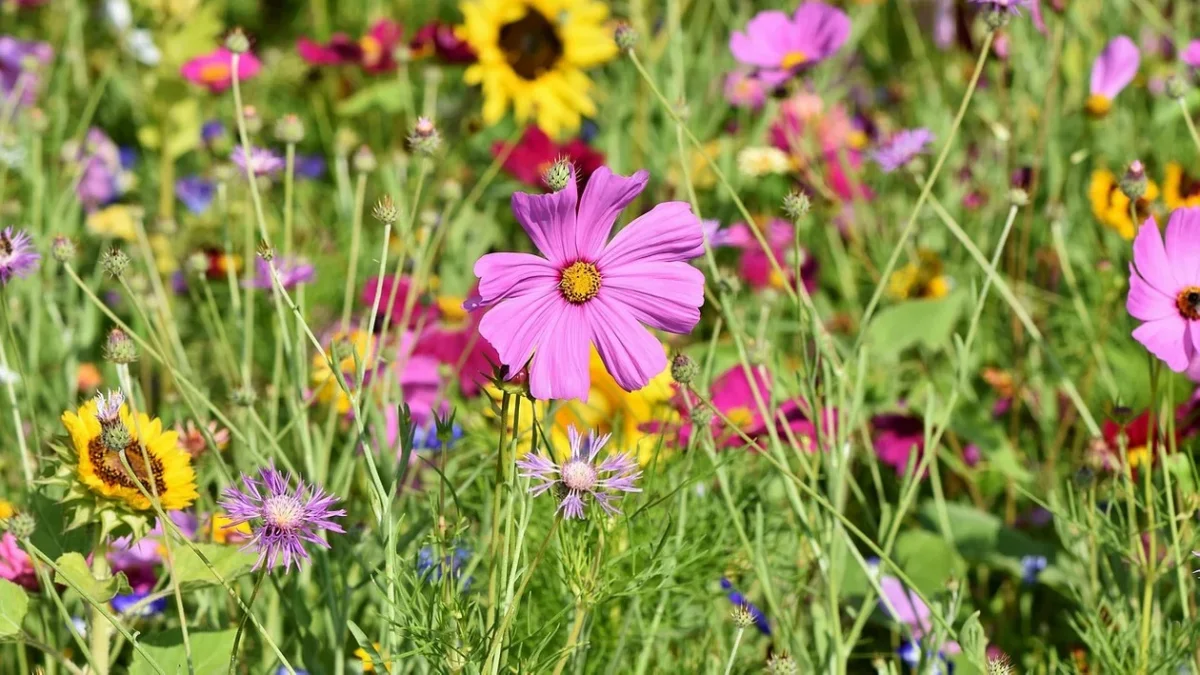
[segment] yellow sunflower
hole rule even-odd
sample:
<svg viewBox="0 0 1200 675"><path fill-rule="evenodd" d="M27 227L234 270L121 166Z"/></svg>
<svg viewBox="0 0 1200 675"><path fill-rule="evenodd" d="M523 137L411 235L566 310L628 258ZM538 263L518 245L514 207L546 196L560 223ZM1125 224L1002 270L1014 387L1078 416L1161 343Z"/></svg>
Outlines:
<svg viewBox="0 0 1200 675"><path fill-rule="evenodd" d="M949 292L951 287L949 278L943 274L942 264L936 253L921 248L918 252L918 261L909 263L894 272L889 280L888 291L890 296L898 300L913 299L935 299L945 297Z"/></svg>
<svg viewBox="0 0 1200 675"><path fill-rule="evenodd" d="M464 72L465 83L481 85L484 97L483 118L487 125L497 124L511 105L517 122L523 123L531 119L549 136L560 137L579 128L583 116L595 116L596 107L588 92L593 84L583 70L610 61L618 52L610 30L605 25L608 15L607 4L595 0L466 0L460 5L465 21L457 30L459 37L469 44L478 56L478 61Z"/></svg>
<svg viewBox="0 0 1200 675"><path fill-rule="evenodd" d="M1200 206L1200 180L1187 174L1180 163L1170 162L1166 165L1162 191L1164 202L1169 209L1174 210L1179 208Z"/></svg>
<svg viewBox="0 0 1200 675"><path fill-rule="evenodd" d="M665 427L678 418L669 403L674 394L669 369L665 369L641 389L631 392L624 391L608 372L597 352L592 349L589 367L591 386L587 401L572 400L563 402L554 409L550 437L551 444L556 454L564 458L569 452L567 430L569 426L611 434L621 450L636 454L641 465L648 464L659 446L658 433L643 429L655 420ZM531 446L533 420L531 410L541 423L548 407L541 400L532 404L522 399L519 419L514 422L515 403L510 404L508 426L509 434L518 429L518 454L525 454ZM502 394L490 384L485 390L498 402Z"/></svg>
<svg viewBox="0 0 1200 675"><path fill-rule="evenodd" d="M1097 169L1092 175L1088 193L1094 215L1102 224L1118 233L1124 240L1132 240L1135 230L1135 223L1130 211L1130 200L1120 189L1118 177L1111 171L1104 169ZM1135 209L1138 224L1150 215L1151 204L1159 195L1159 186L1153 181L1148 179L1145 195L1137 201Z"/></svg>
<svg viewBox="0 0 1200 675"><path fill-rule="evenodd" d="M92 400L80 407L77 412L64 412L61 419L71 438L78 457L76 472L78 481L97 495L123 503L133 510L149 510L152 502L138 489L137 481L153 492L156 488L163 510L182 510L198 499L194 474L189 455L177 448L177 432L164 429L161 420L139 412L135 420L125 405L120 406L119 416L132 438L125 453L138 481L133 480L126 471L118 454L106 449L101 439L101 425L97 417L97 402ZM149 461L148 467L140 447L145 448ZM154 488L149 487L151 476L154 481Z"/></svg>

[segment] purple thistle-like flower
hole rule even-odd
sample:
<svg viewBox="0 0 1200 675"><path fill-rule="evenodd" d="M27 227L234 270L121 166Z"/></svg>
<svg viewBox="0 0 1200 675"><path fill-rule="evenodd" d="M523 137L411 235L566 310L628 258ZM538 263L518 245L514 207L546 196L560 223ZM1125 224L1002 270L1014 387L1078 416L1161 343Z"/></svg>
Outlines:
<svg viewBox="0 0 1200 675"><path fill-rule="evenodd" d="M589 433L585 443L582 435L572 425L568 430L571 453L570 457L560 465L551 458L533 452L516 463L522 471L520 476L543 481L530 487L528 492L536 496L555 488L561 499L559 509L567 518L583 519L589 495L607 514L614 515L621 513L613 504L617 492L641 492L634 484L642 476L636 460L627 453L610 455L597 465L596 457L608 440L610 435L597 436L594 431Z"/></svg>
<svg viewBox="0 0 1200 675"><path fill-rule="evenodd" d="M41 256L34 249L29 235L24 231L16 231L10 226L0 232L0 285L6 284L14 277L26 277L37 269Z"/></svg>
<svg viewBox="0 0 1200 675"><path fill-rule="evenodd" d="M969 0L973 4L981 5L988 9L995 11L1006 11L1016 15L1020 15L1020 8L1029 6L1030 0Z"/></svg>
<svg viewBox="0 0 1200 675"><path fill-rule="evenodd" d="M323 530L344 534L344 529L331 519L346 516L346 511L332 509L338 499L334 496L326 494L320 487L299 481L293 490L291 476L282 474L272 464L260 471L257 478L242 474L242 490L231 484L224 492L220 504L231 520L226 529L245 523L251 523L253 537L246 547L258 550L259 556L254 569L259 569L265 564L271 569L281 562L287 572L294 562L298 570L302 561L310 558L303 542L310 542L328 550L329 544L318 534Z"/></svg>
<svg viewBox="0 0 1200 675"><path fill-rule="evenodd" d="M872 153L872 157L880 166L885 173L890 173L902 167L924 152L926 148L934 139L932 132L925 128L917 128L909 130L903 130L895 134L885 143Z"/></svg>
<svg viewBox="0 0 1200 675"><path fill-rule="evenodd" d="M290 290L300 283L310 283L315 277L315 267L303 259L291 256L278 256L274 259L275 269L279 276L280 283L285 290ZM243 286L266 290L273 290L269 263L260 257L256 261L256 276L249 284L244 282Z"/></svg>
<svg viewBox="0 0 1200 675"><path fill-rule="evenodd" d="M249 154L249 160L247 164L246 155L241 144L235 146L231 154L231 159L243 172L247 171L255 176L267 176L279 173L285 166L285 161L276 153L270 149L258 147L251 147Z"/></svg>

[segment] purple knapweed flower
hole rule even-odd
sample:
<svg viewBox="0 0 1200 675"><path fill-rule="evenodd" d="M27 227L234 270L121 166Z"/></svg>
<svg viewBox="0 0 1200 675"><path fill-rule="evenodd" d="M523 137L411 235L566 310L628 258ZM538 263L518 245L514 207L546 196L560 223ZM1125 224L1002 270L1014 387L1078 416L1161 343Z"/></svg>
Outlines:
<svg viewBox="0 0 1200 675"><path fill-rule="evenodd" d="M26 277L37 269L41 257L34 249L30 236L24 231L18 231L10 226L0 232L0 285L5 285L14 277Z"/></svg>
<svg viewBox="0 0 1200 675"><path fill-rule="evenodd" d="M248 162L243 148L240 144L235 146L231 154L231 159L242 171L257 176L269 176L279 173L285 166L284 160L276 153L269 149L258 147L251 147Z"/></svg>
<svg viewBox="0 0 1200 675"><path fill-rule="evenodd" d="M187 176L176 181L176 194L179 199L191 213L202 214L209 208L215 196L216 188L215 183L198 176Z"/></svg>
<svg viewBox="0 0 1200 675"><path fill-rule="evenodd" d="M285 290L290 290L301 283L310 283L315 277L315 267L309 263L305 259L291 256L277 256L273 259L275 270L279 277L279 281ZM265 290L272 290L273 286L269 263L261 258L256 258L256 273L254 279L243 283L243 287L250 287Z"/></svg>
<svg viewBox="0 0 1200 675"><path fill-rule="evenodd" d="M730 40L730 50L739 62L759 69L759 76L767 86L773 88L783 83L802 68L811 66L828 58L838 51L848 38L851 29L850 18L840 10L820 2L805 2L799 6L792 17L781 11L773 10L760 12L748 22L745 31L734 31Z"/></svg>
<svg viewBox="0 0 1200 675"><path fill-rule="evenodd" d="M926 148L934 139L932 132L925 128L917 128L909 130L903 130L895 134L882 145L871 153L872 158L877 162L885 173L890 173L902 167L924 152Z"/></svg>
<svg viewBox="0 0 1200 675"><path fill-rule="evenodd" d="M568 430L571 455L560 465L554 459L535 453L530 453L516 463L522 471L521 476L541 481L528 489L531 494L537 496L554 488L561 493L560 511L568 518L583 519L586 502L589 496L608 514L613 515L621 513L612 503L617 492L641 492L634 484L641 476L637 461L628 453L608 455L599 465L595 461L599 452L609 439L609 435L598 436L590 431L586 440L572 425Z"/></svg>
<svg viewBox="0 0 1200 675"><path fill-rule="evenodd" d="M1135 77L1140 65L1140 52L1133 40L1126 36L1121 35L1112 39L1095 60L1091 73L1089 97L1086 102L1086 111L1093 116L1102 117L1111 110L1113 100Z"/></svg>
<svg viewBox="0 0 1200 675"><path fill-rule="evenodd" d="M79 177L75 189L77 198L89 213L113 202L120 196L122 167L120 149L100 128L90 128L86 135L82 146L72 143L65 146L63 154L66 160L79 163Z"/></svg>
<svg viewBox="0 0 1200 675"><path fill-rule="evenodd" d="M224 490L220 505L230 518L228 529L244 523L250 523L253 535L246 547L256 549L259 554L255 569L263 567L274 568L281 561L286 571L295 563L297 570L309 556L303 542L309 542L324 548L331 548L320 535L321 530L344 534L344 529L331 519L346 516L346 511L332 509L338 499L315 485L309 485L300 480L293 489L291 476L282 474L272 465L259 471L257 478L242 474L242 491L232 484Z"/></svg>
<svg viewBox="0 0 1200 675"><path fill-rule="evenodd" d="M728 594L729 601L737 608L743 608L751 617L758 630L764 635L771 636L771 630L769 622L764 612L758 607L746 599L744 595L734 587L729 579L723 577L720 582L722 587Z"/></svg>
<svg viewBox="0 0 1200 675"><path fill-rule="evenodd" d="M19 103L24 106L33 105L36 101L41 85L40 71L52 61L54 54L53 49L49 43L36 41L26 41L7 36L0 36L0 103L6 103L19 92L20 98ZM30 62L36 65L32 68L27 67Z"/></svg>

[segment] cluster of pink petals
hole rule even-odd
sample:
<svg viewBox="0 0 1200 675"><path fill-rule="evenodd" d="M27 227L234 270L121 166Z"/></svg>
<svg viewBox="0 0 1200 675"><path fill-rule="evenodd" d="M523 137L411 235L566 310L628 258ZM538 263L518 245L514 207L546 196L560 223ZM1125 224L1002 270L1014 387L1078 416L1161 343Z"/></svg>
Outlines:
<svg viewBox="0 0 1200 675"><path fill-rule="evenodd" d="M513 213L542 256L518 252L490 253L478 259L473 270L479 279L479 297L468 302L469 308L491 307L478 326L481 334L496 350L501 361L514 374L530 363L530 393L537 399L587 399L590 387L588 361L592 344L619 386L629 391L640 389L667 366L662 344L647 327L679 334L688 334L699 320L705 280L701 272L686 262L703 254L703 235L699 221L686 202L666 202L656 206L608 239L618 216L644 189L649 175L642 170L627 178L602 167L593 174L580 198L573 173L564 190L544 195L517 193L512 196ZM571 302L559 288L564 270L578 263L593 265L601 280L593 296L581 302Z"/></svg>
<svg viewBox="0 0 1200 675"><path fill-rule="evenodd" d="M21 547L18 541L11 533L5 532L0 537L0 579L5 579L32 591L36 591L38 587L38 581L30 558Z"/></svg>
<svg viewBox="0 0 1200 675"><path fill-rule="evenodd" d="M782 11L770 10L761 12L748 22L745 31L734 31L730 40L730 50L739 62L759 69L759 77L772 88L786 82L799 68L810 66L828 58L838 51L848 38L851 28L849 17L840 10L820 2L803 2L791 17Z"/></svg>
<svg viewBox="0 0 1200 675"><path fill-rule="evenodd" d="M1090 80L1090 95L1101 96L1111 101L1132 82L1138 71L1140 64L1140 52L1133 40L1121 34L1110 41L1094 62Z"/></svg>
<svg viewBox="0 0 1200 675"><path fill-rule="evenodd" d="M302 58L311 65L328 66L351 64L360 65L366 72L377 73L393 71L397 65L393 55L395 49L402 41L402 27L392 20L382 19L373 24L368 33L358 40L354 40L344 33L335 33L327 43L320 43L306 37L301 37L297 44L297 50Z"/></svg>
<svg viewBox="0 0 1200 675"><path fill-rule="evenodd" d="M233 84L232 53L223 46L211 52L189 60L181 68L181 73L184 78L194 83L206 87L211 93L219 93L228 89ZM253 53L247 52L239 57L237 76L240 81L246 81L256 76L261 70L261 63Z"/></svg>
<svg viewBox="0 0 1200 675"><path fill-rule="evenodd" d="M848 202L858 198L866 200L874 199L874 192L862 182L859 174L863 164L863 154L852 141L853 135L859 132L843 105L835 104L826 109L825 103L818 95L808 92L800 92L782 102L777 116L770 128L770 137L772 145L790 154L799 166L806 167L821 176L838 198Z"/></svg>
<svg viewBox="0 0 1200 675"><path fill-rule="evenodd" d="M1175 210L1171 215L1167 227L1165 243L1153 217L1146 220L1140 227L1133 244L1134 261L1130 269L1130 286L1126 306L1131 315L1144 323L1133 331L1133 337L1176 372L1186 371L1200 348L1200 326L1194 318L1188 318L1180 308L1186 309L1189 293L1197 293L1191 306L1200 310L1200 208L1187 207Z"/></svg>
<svg viewBox="0 0 1200 675"><path fill-rule="evenodd" d="M739 265L739 276L752 288L758 290L781 286L774 274L774 269L766 253L747 223L737 223L721 231L713 227L711 232L706 232L712 247L727 246L743 250ZM795 225L783 219L773 218L763 228L763 235L768 244L775 259L784 272L789 286L794 286L796 268L792 257L795 252ZM812 292L816 288L817 260L802 248L798 253L802 256L800 272L806 290Z"/></svg>

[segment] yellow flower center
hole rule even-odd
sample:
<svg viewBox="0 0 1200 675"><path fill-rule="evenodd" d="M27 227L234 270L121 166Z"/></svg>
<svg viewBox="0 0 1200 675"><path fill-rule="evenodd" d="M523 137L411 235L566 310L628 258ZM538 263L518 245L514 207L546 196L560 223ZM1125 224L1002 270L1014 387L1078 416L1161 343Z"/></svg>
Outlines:
<svg viewBox="0 0 1200 675"><path fill-rule="evenodd" d="M1188 286L1181 290L1177 296L1176 305L1179 312L1182 317L1189 320L1195 320L1200 319L1200 288L1193 286Z"/></svg>
<svg viewBox="0 0 1200 675"><path fill-rule="evenodd" d="M782 69L790 69L802 65L807 62L808 58L804 52L800 51L792 51L785 55L780 64Z"/></svg>
<svg viewBox="0 0 1200 675"><path fill-rule="evenodd" d="M359 45L362 50L362 57L364 65L371 67L378 65L381 61L383 56L383 51L381 43L375 37L370 35L366 35L360 39Z"/></svg>
<svg viewBox="0 0 1200 675"><path fill-rule="evenodd" d="M202 67L199 74L202 82L209 84L213 84L221 82L230 78L231 74L231 69L229 64L217 62L207 64Z"/></svg>
<svg viewBox="0 0 1200 675"><path fill-rule="evenodd" d="M144 489L151 492L157 491L157 495L161 498L165 496L168 488L164 475L164 467L162 461L147 448L144 455L136 440L130 442L125 451L126 458L137 482L130 477L121 461L119 453L109 451L98 434L88 442L88 454L96 476L110 487L122 487L139 490ZM155 485L151 487L149 481L152 474ZM149 458L149 465L145 462Z"/></svg>
<svg viewBox="0 0 1200 675"><path fill-rule="evenodd" d="M1085 106L1087 112L1094 117L1102 117L1108 114L1112 106L1112 100L1105 96L1100 94L1092 94L1087 100Z"/></svg>
<svg viewBox="0 0 1200 675"><path fill-rule="evenodd" d="M530 8L522 18L501 27L499 33L499 46L509 65L517 75L526 80L534 80L553 69L564 54L564 46L554 24L540 13Z"/></svg>
<svg viewBox="0 0 1200 675"><path fill-rule="evenodd" d="M580 261L572 264L562 271L558 285L563 297L573 304L582 304L592 299L598 294L602 280L600 273L594 264Z"/></svg>
<svg viewBox="0 0 1200 675"><path fill-rule="evenodd" d="M747 407L743 406L739 406L731 409L726 413L726 417L739 429L745 429L749 427L754 420L754 413Z"/></svg>
<svg viewBox="0 0 1200 675"><path fill-rule="evenodd" d="M1150 458L1149 448L1145 445L1127 449L1127 459L1128 463L1131 468L1136 468L1144 463L1147 463Z"/></svg>

